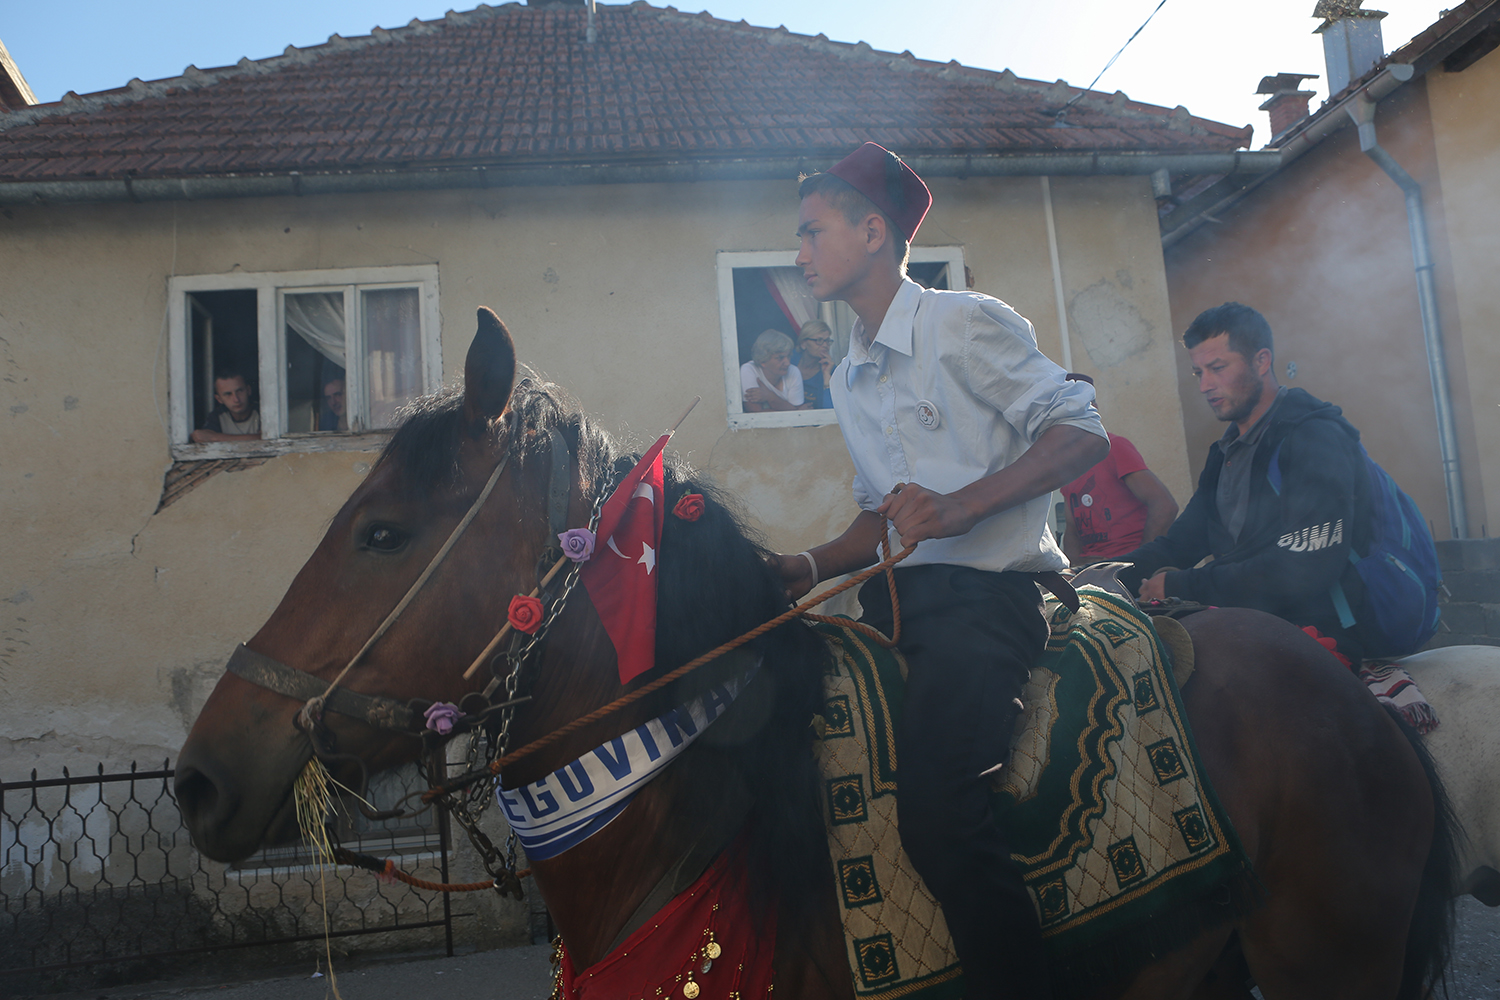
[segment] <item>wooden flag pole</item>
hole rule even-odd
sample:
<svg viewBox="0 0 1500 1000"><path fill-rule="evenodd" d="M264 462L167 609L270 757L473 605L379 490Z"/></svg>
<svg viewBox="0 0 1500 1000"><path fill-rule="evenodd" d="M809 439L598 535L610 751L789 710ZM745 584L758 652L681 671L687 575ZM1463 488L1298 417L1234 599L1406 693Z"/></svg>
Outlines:
<svg viewBox="0 0 1500 1000"><path fill-rule="evenodd" d="M701 396L695 395L676 422L671 425L666 433L670 434L674 434L687 417L701 400Z"/></svg>

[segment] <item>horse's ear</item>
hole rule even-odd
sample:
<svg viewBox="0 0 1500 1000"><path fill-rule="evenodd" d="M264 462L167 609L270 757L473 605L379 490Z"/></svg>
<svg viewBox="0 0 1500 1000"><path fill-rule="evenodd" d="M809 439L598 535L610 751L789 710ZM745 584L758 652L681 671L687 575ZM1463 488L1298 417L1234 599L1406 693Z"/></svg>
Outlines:
<svg viewBox="0 0 1500 1000"><path fill-rule="evenodd" d="M490 308L482 307L478 311L477 331L466 356L465 371L465 416L471 424L488 421L501 415L506 408L512 391L516 368L516 357L513 339L503 323Z"/></svg>

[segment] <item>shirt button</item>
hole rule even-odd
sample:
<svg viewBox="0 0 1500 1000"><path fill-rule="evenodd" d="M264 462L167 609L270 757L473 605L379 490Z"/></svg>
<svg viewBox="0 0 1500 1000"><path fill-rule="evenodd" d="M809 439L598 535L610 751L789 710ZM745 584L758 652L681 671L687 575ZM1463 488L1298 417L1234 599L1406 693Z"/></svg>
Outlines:
<svg viewBox="0 0 1500 1000"><path fill-rule="evenodd" d="M889 377L884 374L880 376L879 381L881 383L885 383Z"/></svg>
<svg viewBox="0 0 1500 1000"><path fill-rule="evenodd" d="M892 426L888 426L886 429L887 434L894 434L894 429Z"/></svg>

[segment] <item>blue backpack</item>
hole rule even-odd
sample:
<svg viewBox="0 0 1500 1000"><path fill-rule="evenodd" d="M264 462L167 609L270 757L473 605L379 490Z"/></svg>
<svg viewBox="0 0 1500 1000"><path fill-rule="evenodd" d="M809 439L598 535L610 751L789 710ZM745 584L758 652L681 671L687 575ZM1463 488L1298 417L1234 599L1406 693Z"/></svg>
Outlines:
<svg viewBox="0 0 1500 1000"><path fill-rule="evenodd" d="M1349 557L1365 585L1365 601L1358 619L1351 608L1341 583L1336 582L1329 592L1343 629L1355 628L1370 657L1397 657L1417 652L1436 632L1439 619L1438 592L1442 579L1433 538L1416 504L1368 454L1360 443L1368 480L1372 514L1369 550L1362 558L1350 545ZM1268 478L1274 492L1280 496L1282 484L1278 444L1269 463Z"/></svg>

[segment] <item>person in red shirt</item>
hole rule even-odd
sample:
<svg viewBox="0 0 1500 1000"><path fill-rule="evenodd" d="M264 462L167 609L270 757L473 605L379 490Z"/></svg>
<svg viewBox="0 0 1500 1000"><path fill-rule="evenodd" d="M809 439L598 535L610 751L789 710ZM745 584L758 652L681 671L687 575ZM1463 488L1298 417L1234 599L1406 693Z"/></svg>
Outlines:
<svg viewBox="0 0 1500 1000"><path fill-rule="evenodd" d="M1132 552L1141 545L1167 532L1180 508L1161 480L1149 470L1135 446L1126 438L1110 433L1111 450L1104 460L1061 489L1067 515L1066 529L1061 545L1072 566L1077 567ZM1069 372L1067 379L1094 384L1090 376Z"/></svg>

